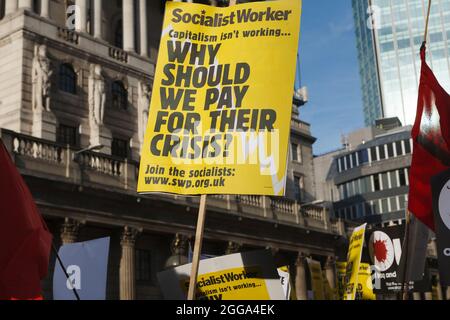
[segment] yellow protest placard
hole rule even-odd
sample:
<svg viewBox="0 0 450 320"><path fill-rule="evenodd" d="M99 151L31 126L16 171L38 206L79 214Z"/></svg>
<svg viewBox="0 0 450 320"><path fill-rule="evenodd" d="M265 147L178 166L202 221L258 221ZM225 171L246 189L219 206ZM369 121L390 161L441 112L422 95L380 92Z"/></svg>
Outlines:
<svg viewBox="0 0 450 320"><path fill-rule="evenodd" d="M202 275L198 277L197 283L196 300L270 300L270 296L268 292L265 280L262 276L261 269L257 267L240 267ZM181 283L186 294L187 294L189 287L189 280L186 280Z"/></svg>
<svg viewBox="0 0 450 320"><path fill-rule="evenodd" d="M138 186L139 193L162 192L191 195L206 194L242 194L282 196L285 192L287 158L301 12L301 0L283 0L266 2L256 2L223 8L180 2L167 2L147 128L142 149Z"/></svg>
<svg viewBox="0 0 450 320"><path fill-rule="evenodd" d="M371 269L370 264L366 263L361 263L360 265L358 277L357 300L376 300L376 296L373 291L372 279L371 274Z"/></svg>
<svg viewBox="0 0 450 320"><path fill-rule="evenodd" d="M314 296L314 300L325 300L324 283L323 279L323 275L320 262L311 259L307 259L309 269L311 277L311 281L312 289Z"/></svg>
<svg viewBox="0 0 450 320"><path fill-rule="evenodd" d="M355 299L358 300L376 300L376 296L373 291L372 278L370 264L364 263L360 263L360 266L358 276L358 284ZM344 299L345 295L344 293L346 273L347 262L337 262L336 265L337 269L338 283L338 295L340 299Z"/></svg>
<svg viewBox="0 0 450 320"><path fill-rule="evenodd" d="M281 281L274 263L272 254L267 251L255 251L224 256L201 261L196 283L195 296L197 300L286 300L286 295L283 289ZM164 297L169 300L185 300L188 293L189 281L192 265L188 264L171 269L158 273L158 281L161 287Z"/></svg>
<svg viewBox="0 0 450 320"><path fill-rule="evenodd" d="M349 247L347 259L346 272L345 286L344 293L344 300L355 300L358 286L358 281L359 271L362 253L363 247L366 224L354 229L352 236L351 236L350 240Z"/></svg>

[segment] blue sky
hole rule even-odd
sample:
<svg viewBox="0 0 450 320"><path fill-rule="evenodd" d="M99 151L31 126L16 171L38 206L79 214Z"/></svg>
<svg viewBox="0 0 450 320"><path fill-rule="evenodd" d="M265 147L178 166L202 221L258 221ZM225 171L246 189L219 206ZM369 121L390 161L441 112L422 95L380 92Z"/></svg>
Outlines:
<svg viewBox="0 0 450 320"><path fill-rule="evenodd" d="M350 0L303 0L303 10L300 45L300 64L302 85L309 88L309 103L300 109L300 118L304 121L311 123L313 135L318 138L314 148L314 153L319 154L339 148L341 144L341 134L347 133L364 126L362 102L360 87L359 68L358 64L352 10Z"/></svg>

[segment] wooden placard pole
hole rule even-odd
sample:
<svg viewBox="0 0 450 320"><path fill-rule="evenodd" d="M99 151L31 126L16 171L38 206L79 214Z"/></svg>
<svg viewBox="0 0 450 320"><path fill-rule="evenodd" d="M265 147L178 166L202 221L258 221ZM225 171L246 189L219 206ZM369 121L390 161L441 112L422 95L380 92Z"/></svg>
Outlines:
<svg viewBox="0 0 450 320"><path fill-rule="evenodd" d="M198 216L197 227L196 231L192 265L190 280L188 296L188 300L192 301L195 300L196 288L197 279L202 247L203 238L205 221L206 215L206 205L207 195L202 195L200 199L200 204Z"/></svg>
<svg viewBox="0 0 450 320"><path fill-rule="evenodd" d="M206 217L206 209L207 195L201 195L198 216L197 226L196 230L195 241L191 271L189 287L188 296L188 301L194 301L196 297L196 288L199 266L201 257L201 253L203 240L204 228ZM229 6L236 5L236 0L229 0Z"/></svg>

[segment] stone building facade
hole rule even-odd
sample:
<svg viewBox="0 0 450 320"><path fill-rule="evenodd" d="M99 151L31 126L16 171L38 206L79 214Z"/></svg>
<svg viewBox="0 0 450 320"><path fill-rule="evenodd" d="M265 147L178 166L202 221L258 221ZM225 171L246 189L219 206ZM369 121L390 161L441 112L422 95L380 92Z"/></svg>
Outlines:
<svg viewBox="0 0 450 320"><path fill-rule="evenodd" d="M53 235L55 246L107 236L111 237L107 294L108 299L160 299L161 295L156 278L158 271L187 262L188 243L193 240L199 199L167 195L137 195L136 186L142 138L142 124L145 120L154 72L164 7L162 1L130 0L106 1L68 0L7 0L0 3L0 136L25 179ZM345 225L339 220L330 218L327 210L308 204L313 197L312 146L315 140L311 135L309 124L300 121L296 115L292 120L291 157L289 169L291 178L287 199L253 196L210 196L208 200L204 253L215 255L265 248L272 249L278 265L289 265L300 297L305 298L309 284L304 259L310 256L322 262L331 280L333 276L333 263L346 241ZM45 298L51 298L51 279L56 257L52 257L49 277L45 282ZM73 29L67 26L74 3L80 9ZM95 150L89 148L100 144L105 147Z"/></svg>

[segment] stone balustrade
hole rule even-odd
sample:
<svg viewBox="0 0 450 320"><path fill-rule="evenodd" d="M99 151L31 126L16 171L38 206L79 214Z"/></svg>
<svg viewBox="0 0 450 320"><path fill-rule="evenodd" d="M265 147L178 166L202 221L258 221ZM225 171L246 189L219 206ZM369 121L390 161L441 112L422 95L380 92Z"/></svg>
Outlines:
<svg viewBox="0 0 450 320"><path fill-rule="evenodd" d="M15 135L12 140L13 145L12 147L13 153L23 156L41 160L53 163L61 164L65 164L67 160L63 151L63 147L54 144L50 142L46 142L43 140L25 136L21 135Z"/></svg>
<svg viewBox="0 0 450 320"><path fill-rule="evenodd" d="M66 28L61 27L57 27L57 32L58 38L63 39L63 40L71 43L77 45L79 44L79 34L76 32L72 30L70 30Z"/></svg>
<svg viewBox="0 0 450 320"><path fill-rule="evenodd" d="M98 154L91 152L85 153L75 156L74 158L80 165L103 174L119 177L123 175L124 161L116 159L112 157L101 154Z"/></svg>
<svg viewBox="0 0 450 320"><path fill-rule="evenodd" d="M32 174L36 173L42 175L57 176L68 179L75 183L97 185L108 189L113 188L122 190L129 193L135 193L137 181L138 163L95 152L79 152L71 147L5 130L0 129L0 136L8 149L14 156L19 169L28 173L32 170ZM267 219L272 219L279 223L295 224L303 227L340 235L345 234L345 228L339 220L330 220L328 211L321 207L313 206L303 206L298 202L284 198L249 195L213 195L208 203L210 207L249 216L257 216ZM187 199L179 196L168 195L161 198L187 205L198 203L198 198ZM40 161L34 164L33 161Z"/></svg>
<svg viewBox="0 0 450 320"><path fill-rule="evenodd" d="M109 47L109 56L114 59L121 62L126 63L128 62L128 53L125 51L115 47Z"/></svg>

